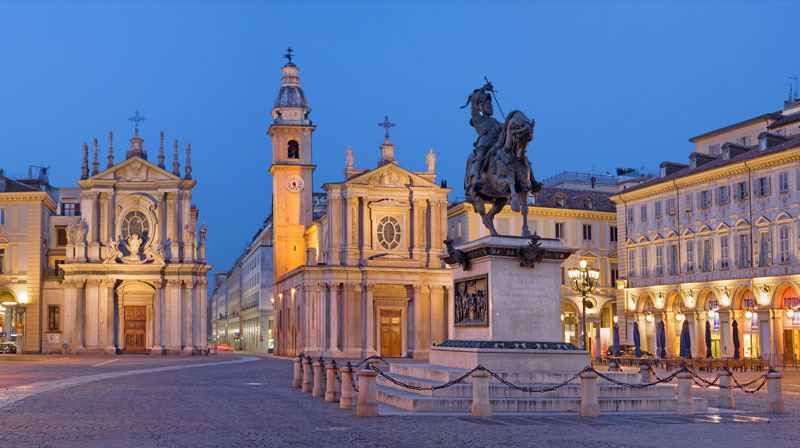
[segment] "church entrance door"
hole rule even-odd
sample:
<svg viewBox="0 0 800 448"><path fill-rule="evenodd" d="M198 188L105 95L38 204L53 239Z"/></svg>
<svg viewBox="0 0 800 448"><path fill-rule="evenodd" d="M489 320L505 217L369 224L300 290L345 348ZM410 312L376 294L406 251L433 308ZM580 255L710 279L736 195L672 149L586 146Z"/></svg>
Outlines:
<svg viewBox="0 0 800 448"><path fill-rule="evenodd" d="M402 335L401 320L401 310L388 310L384 309L380 311L380 327L381 331L380 344L380 352L381 356L390 357L400 357L402 348L401 333Z"/></svg>
<svg viewBox="0 0 800 448"><path fill-rule="evenodd" d="M145 344L146 338L146 306L124 306L124 353L146 353L146 348Z"/></svg>

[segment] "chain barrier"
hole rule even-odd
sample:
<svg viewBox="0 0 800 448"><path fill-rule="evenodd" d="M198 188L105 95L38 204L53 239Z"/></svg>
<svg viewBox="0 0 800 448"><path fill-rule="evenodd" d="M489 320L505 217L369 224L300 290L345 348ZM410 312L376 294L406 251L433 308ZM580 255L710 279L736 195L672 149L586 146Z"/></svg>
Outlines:
<svg viewBox="0 0 800 448"><path fill-rule="evenodd" d="M637 389L648 387L672 381L682 370L677 371L664 378L658 378L656 381L648 383L625 383L610 377L597 370L590 366L588 366L583 371L592 371L596 373L599 377L609 382L620 386L632 388Z"/></svg>
<svg viewBox="0 0 800 448"><path fill-rule="evenodd" d="M525 387L516 385L504 379L494 372L485 368L481 368L484 370L503 384L517 390L529 393L544 393L557 390L571 383L581 375L586 369L573 375L570 379L558 385L544 388Z"/></svg>
<svg viewBox="0 0 800 448"><path fill-rule="evenodd" d="M468 377L474 372L480 370L488 370L481 366L480 365L474 368L470 371L455 379L443 384L435 386L417 386L408 384L393 378L373 364L369 364L368 367L378 373L380 376L397 385L409 389L419 391L430 391L447 388L462 381Z"/></svg>
<svg viewBox="0 0 800 448"><path fill-rule="evenodd" d="M754 379L743 384L741 383L731 374L731 378L734 382L734 386L716 384L721 375L717 374L713 381L709 381L701 377L695 373L686 369L688 371L693 375L693 381L697 386L705 388L715 386L721 389L738 389L749 394L754 394L763 388L767 382L767 375L774 370L771 369L766 373ZM754 389L748 390L746 388L755 384L760 381L760 384Z"/></svg>
<svg viewBox="0 0 800 448"><path fill-rule="evenodd" d="M351 385L353 389L357 394L358 392L358 387L354 377L355 377L355 370L352 366L350 362L348 362L347 365L350 369L351 374L350 375Z"/></svg>

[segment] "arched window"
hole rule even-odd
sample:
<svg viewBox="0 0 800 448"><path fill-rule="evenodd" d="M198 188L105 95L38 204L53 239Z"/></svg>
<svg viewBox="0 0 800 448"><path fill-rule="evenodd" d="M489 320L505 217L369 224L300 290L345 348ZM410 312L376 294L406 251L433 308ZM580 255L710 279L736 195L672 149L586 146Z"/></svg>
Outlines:
<svg viewBox="0 0 800 448"><path fill-rule="evenodd" d="M378 241L383 248L390 250L394 249L399 245L401 237L401 230L400 225L396 218L389 216L385 216L380 219L377 227Z"/></svg>
<svg viewBox="0 0 800 448"><path fill-rule="evenodd" d="M298 159L299 157L299 146L298 142L294 140L290 140L288 143L287 157L291 159Z"/></svg>
<svg viewBox="0 0 800 448"><path fill-rule="evenodd" d="M146 215L140 211L135 210L128 213L124 219L121 228L122 237L125 239L135 234L147 241L150 229L150 224Z"/></svg>

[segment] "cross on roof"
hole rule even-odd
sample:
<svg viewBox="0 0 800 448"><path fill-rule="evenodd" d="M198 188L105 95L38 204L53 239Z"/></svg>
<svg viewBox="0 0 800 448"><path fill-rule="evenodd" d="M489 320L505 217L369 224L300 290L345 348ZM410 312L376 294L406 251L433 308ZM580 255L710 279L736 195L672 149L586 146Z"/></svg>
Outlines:
<svg viewBox="0 0 800 448"><path fill-rule="evenodd" d="M284 55L284 58L288 59L288 62L291 64L293 55L291 54L295 51L290 47L288 47L286 51L288 52Z"/></svg>
<svg viewBox="0 0 800 448"><path fill-rule="evenodd" d="M138 130L139 123L146 120L146 119L143 115L142 117L137 109L134 115L135 116L129 117L129 121L134 122L135 126L135 132L138 133L139 129Z"/></svg>
<svg viewBox="0 0 800 448"><path fill-rule="evenodd" d="M379 122L377 126L385 128L385 139L389 141L389 128L397 125L394 123L390 123L388 119L388 116L385 116L385 118L384 122L380 123Z"/></svg>

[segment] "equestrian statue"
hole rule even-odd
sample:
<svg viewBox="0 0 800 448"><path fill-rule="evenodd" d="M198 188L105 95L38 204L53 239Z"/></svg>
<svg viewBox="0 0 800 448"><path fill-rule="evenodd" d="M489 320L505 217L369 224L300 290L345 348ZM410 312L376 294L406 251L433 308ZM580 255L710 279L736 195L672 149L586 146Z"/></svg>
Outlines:
<svg viewBox="0 0 800 448"><path fill-rule="evenodd" d="M511 209L516 212L521 212L523 220L522 236L527 237L531 236L527 223L528 195L539 191L542 184L536 182L526 152L527 147L533 137L534 119L529 120L523 112L515 110L510 113L503 124L493 117L492 95L495 91L489 81L482 87L472 92L463 108L471 105L471 114L470 125L474 127L478 134L472 154L468 157L464 184L466 199L482 217L483 224L488 228L492 235L498 235L493 223L493 219L509 201ZM485 205L491 203L491 208L487 213Z"/></svg>

